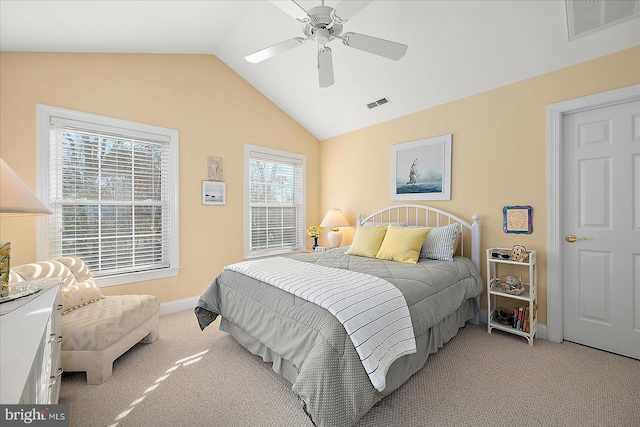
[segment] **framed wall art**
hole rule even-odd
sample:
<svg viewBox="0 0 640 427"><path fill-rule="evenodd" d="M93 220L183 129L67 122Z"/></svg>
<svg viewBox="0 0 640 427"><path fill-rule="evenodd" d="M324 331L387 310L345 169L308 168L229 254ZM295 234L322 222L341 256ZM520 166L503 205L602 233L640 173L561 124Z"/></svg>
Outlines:
<svg viewBox="0 0 640 427"><path fill-rule="evenodd" d="M530 234L533 232L532 221L532 206L505 206L503 209L503 230L505 233L524 234Z"/></svg>
<svg viewBox="0 0 640 427"><path fill-rule="evenodd" d="M226 205L226 182L211 181L203 180L202 183L202 205Z"/></svg>
<svg viewBox="0 0 640 427"><path fill-rule="evenodd" d="M223 181L222 157L208 157L207 159L208 175L208 179L212 181Z"/></svg>
<svg viewBox="0 0 640 427"><path fill-rule="evenodd" d="M391 200L451 200L451 147L452 135L445 135L426 139L393 145L392 152Z"/></svg>

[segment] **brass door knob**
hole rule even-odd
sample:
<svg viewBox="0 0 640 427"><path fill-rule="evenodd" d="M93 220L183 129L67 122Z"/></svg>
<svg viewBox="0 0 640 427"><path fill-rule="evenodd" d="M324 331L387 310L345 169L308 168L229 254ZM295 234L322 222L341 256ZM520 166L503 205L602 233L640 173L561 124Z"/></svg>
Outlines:
<svg viewBox="0 0 640 427"><path fill-rule="evenodd" d="M586 238L582 237L579 238L574 235L570 234L565 237L566 242L573 243L579 240L587 240Z"/></svg>

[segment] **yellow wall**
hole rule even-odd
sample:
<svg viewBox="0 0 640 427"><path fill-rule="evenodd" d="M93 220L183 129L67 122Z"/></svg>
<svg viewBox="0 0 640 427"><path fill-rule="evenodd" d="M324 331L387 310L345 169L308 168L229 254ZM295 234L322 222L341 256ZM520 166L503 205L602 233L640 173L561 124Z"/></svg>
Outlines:
<svg viewBox="0 0 640 427"><path fill-rule="evenodd" d="M150 293L165 302L199 295L225 264L242 259L243 172L243 144L247 143L306 154L308 167L307 225L317 225L330 207L340 207L352 225L358 213L368 214L390 204L390 157L392 145L452 133L452 200L428 203L470 221L473 213L481 216L483 248L519 244L538 250L540 323L546 324L546 108L549 104L640 83L640 48L635 48L463 99L318 143L318 141L215 57L199 55L130 55L0 53L0 155L31 187L35 188L35 103L39 103L176 129L180 132L180 275L174 278L103 288L105 294ZM31 218L8 218L0 221L0 240L12 241L13 265L35 261L35 220ZM224 207L205 207L200 205L200 181L207 178L206 156L222 156L229 203ZM512 235L502 233L502 208L506 205L533 205L534 234ZM351 243L354 228L343 228L343 245ZM325 232L319 244L327 245Z"/></svg>
<svg viewBox="0 0 640 427"><path fill-rule="evenodd" d="M453 213L470 222L473 214L481 216L483 250L490 247L510 247L518 243L538 251L539 322L546 325L546 285L547 133L546 108L550 104L640 83L640 47L631 49L453 102L321 142L322 171L320 184L322 212L332 207L340 207L350 223L354 224L358 213L369 214L390 204L391 145L452 133L452 189L450 201L421 202ZM502 210L505 205L532 205L534 234L528 235L505 234L502 230ZM347 228L343 230L343 246L351 241L355 229Z"/></svg>
<svg viewBox="0 0 640 427"><path fill-rule="evenodd" d="M180 181L180 272L178 277L102 288L106 295L141 293L155 295L163 302L198 296L221 270L223 266L243 259L243 145L250 144L299 153L307 155L307 224L319 224L319 141L214 56L196 55L61 54L20 53L0 53L0 155L34 191L36 178L35 115L37 103L175 129L179 131ZM0 221L0 241L12 241L12 265L36 261L36 234L34 218L6 218ZM228 202L226 206L201 206L201 181L207 178L207 156L222 156Z"/></svg>

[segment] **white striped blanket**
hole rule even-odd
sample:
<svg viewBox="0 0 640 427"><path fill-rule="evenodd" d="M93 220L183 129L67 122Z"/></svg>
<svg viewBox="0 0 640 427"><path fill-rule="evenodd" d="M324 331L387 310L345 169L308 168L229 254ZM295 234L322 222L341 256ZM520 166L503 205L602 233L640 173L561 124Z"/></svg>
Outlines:
<svg viewBox="0 0 640 427"><path fill-rule="evenodd" d="M368 274L317 265L281 257L247 261L226 266L225 269L232 270L277 287L326 309L341 322L352 341L373 386L379 391L383 391L386 385L386 375L391 364L401 356L416 352L415 339L409 311L402 293L393 285L385 280Z"/></svg>

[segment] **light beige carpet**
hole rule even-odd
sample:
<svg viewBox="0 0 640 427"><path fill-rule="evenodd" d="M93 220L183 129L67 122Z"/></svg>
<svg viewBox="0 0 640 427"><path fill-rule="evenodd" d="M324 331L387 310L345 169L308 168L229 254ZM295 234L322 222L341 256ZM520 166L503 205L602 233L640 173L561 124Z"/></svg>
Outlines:
<svg viewBox="0 0 640 427"><path fill-rule="evenodd" d="M356 427L400 426L640 426L640 361L627 358L567 342L560 345L537 339L533 347L529 347L525 339L497 331L489 335L484 327L471 325L466 327L437 353L429 357L425 367L400 388L379 403L360 420ZM291 391L291 385L272 371L271 366L247 351L226 334L218 330L218 321L201 333L192 310L163 316L160 320L160 338L153 344L138 344L115 362L112 378L102 385L87 385L84 373L64 373L60 401L70 405L71 426L85 427L102 426L162 427L167 426L245 426L301 427L312 426Z"/></svg>

